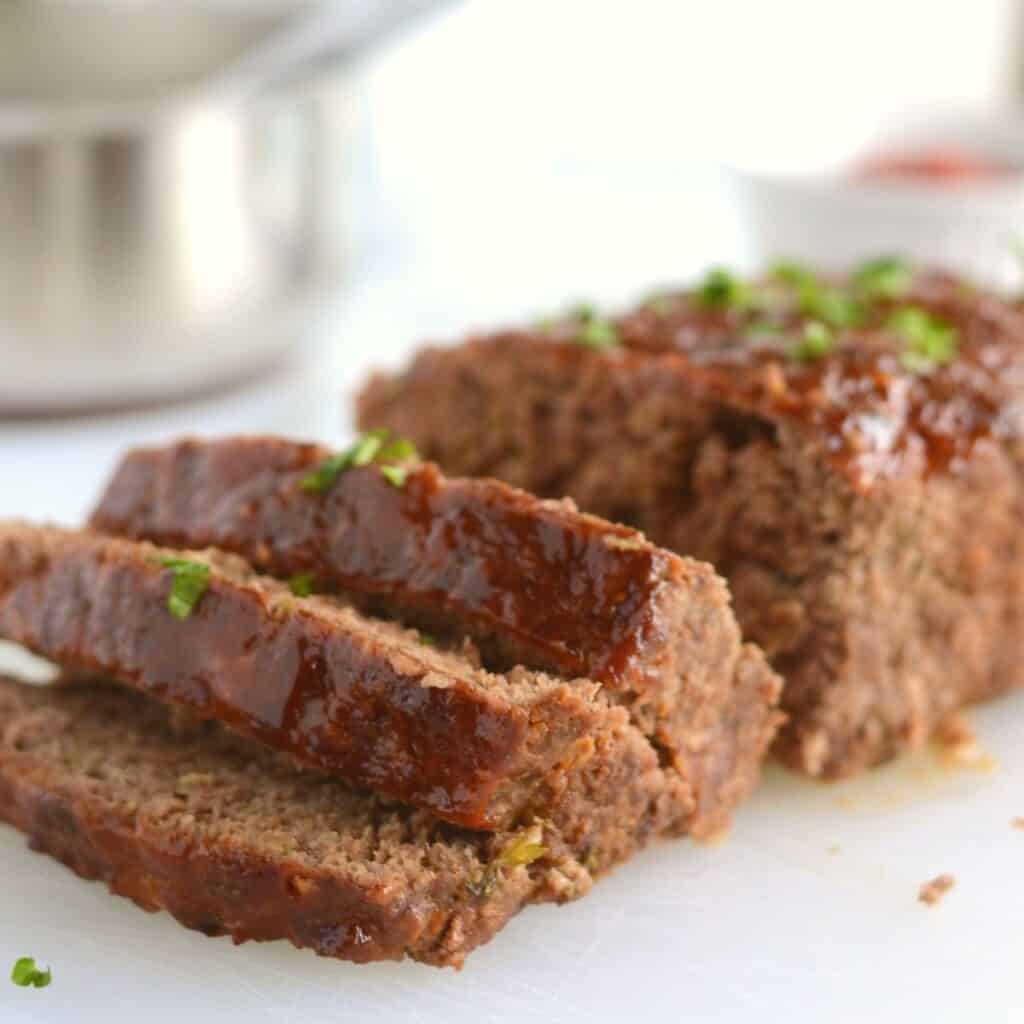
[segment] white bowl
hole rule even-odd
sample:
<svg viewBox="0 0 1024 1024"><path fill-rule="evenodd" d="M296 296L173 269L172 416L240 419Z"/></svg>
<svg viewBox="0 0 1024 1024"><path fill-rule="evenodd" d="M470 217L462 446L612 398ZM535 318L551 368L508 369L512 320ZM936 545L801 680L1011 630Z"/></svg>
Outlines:
<svg viewBox="0 0 1024 1024"><path fill-rule="evenodd" d="M731 169L752 258L757 265L783 257L834 270L843 270L858 262L882 254L892 254L964 274L997 288L1019 288L1022 276L1020 249L1024 238L1024 112L1005 112L988 115L957 113L919 117L902 115L841 154L818 160L813 168L768 169L749 165ZM912 152L932 148L953 148L999 161L1013 170L998 177L945 183L922 180L858 180L849 173L858 156Z"/></svg>

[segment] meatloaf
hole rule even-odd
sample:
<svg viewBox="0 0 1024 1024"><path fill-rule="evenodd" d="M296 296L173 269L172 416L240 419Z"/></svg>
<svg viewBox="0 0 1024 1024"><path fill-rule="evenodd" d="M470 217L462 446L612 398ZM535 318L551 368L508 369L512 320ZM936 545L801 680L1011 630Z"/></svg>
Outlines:
<svg viewBox="0 0 1024 1024"><path fill-rule="evenodd" d="M776 745L784 762L806 773L827 777L846 776L925 742L938 723L956 708L1024 684L1024 493L1023 481L1024 315L1018 306L949 276L881 259L838 281L788 264L753 282L716 270L697 288L659 294L620 318L604 319L588 308L548 325L472 337L458 347L426 349L403 374L373 378L359 401L359 421L405 433L450 473L491 475L546 496L571 495L584 510L641 528L654 542L712 563L728 579L743 633L762 646L785 679L783 706L789 717Z"/></svg>
<svg viewBox="0 0 1024 1024"><path fill-rule="evenodd" d="M512 832L478 833L444 825L425 812L387 806L318 773L298 769L290 760L208 723L180 728L166 707L125 688L96 683L41 687L0 679L0 819L25 832L34 850L49 854L85 878L99 880L148 911L165 909L188 928L241 941L285 939L323 955L361 962L409 957L431 964L460 966L471 949L487 941L526 903L570 900L588 891L591 876L548 829L535 824Z"/></svg>
<svg viewBox="0 0 1024 1024"><path fill-rule="evenodd" d="M694 798L681 779L662 773L654 750L621 707L607 701L593 682L563 680L520 669L501 675L486 673L460 650L422 644L414 631L369 617L326 597L295 598L283 585L255 575L241 560L215 551L180 552L78 531L0 523L0 635L81 674L102 674L227 725L356 786L429 809L446 820L492 830L544 813L590 846L604 819L619 821L633 843L692 815ZM167 562L209 568L207 588L184 619L171 614L167 603L175 583ZM633 851L633 845L606 851L616 860Z"/></svg>
<svg viewBox="0 0 1024 1024"><path fill-rule="evenodd" d="M742 644L724 584L708 566L659 550L634 531L577 513L571 502L542 501L492 480L446 479L434 465L406 462L397 484L377 465L348 466L324 487L305 487L326 466L345 464L346 457L317 446L263 437L206 441L187 440L169 447L131 452L120 463L90 522L99 531L166 544L215 547L243 556L261 571L283 578L305 572L320 590L343 594L367 612L392 616L454 642L470 638L496 674L518 664L567 679L583 676L600 684L603 699L628 709L631 721L656 751L671 787L684 786L686 811L671 828L701 832L717 831L757 777L757 761L776 725L777 682L758 651Z"/></svg>

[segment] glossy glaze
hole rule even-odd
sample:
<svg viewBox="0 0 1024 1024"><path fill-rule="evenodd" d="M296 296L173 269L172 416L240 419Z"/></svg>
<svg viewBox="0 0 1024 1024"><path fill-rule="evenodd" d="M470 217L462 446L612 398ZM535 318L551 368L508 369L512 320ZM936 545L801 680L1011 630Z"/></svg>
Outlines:
<svg viewBox="0 0 1024 1024"><path fill-rule="evenodd" d="M304 602L213 572L209 587L186 620L173 617L166 609L171 576L150 558L153 548L81 534L0 525L0 636L70 669L120 681L160 700L189 708L359 787L430 809L448 821L476 828L493 828L529 794L518 775L532 764L531 713L542 723L564 710L562 736L567 744L588 725L585 714L545 696L516 705L467 674L473 670L449 655L320 602ZM547 758L565 755L554 745Z"/></svg>
<svg viewBox="0 0 1024 1024"><path fill-rule="evenodd" d="M957 471L983 441L1014 441L1024 436L1024 314L1016 305L938 273L919 273L906 296L873 302L859 326L835 331L835 349L816 361L801 361L790 354L809 318L782 295L769 315L779 332L765 336L751 329L766 318L764 312L704 308L690 293L666 294L615 321L621 345L601 357L628 363L637 355L665 357L667 373L678 373L683 387L744 410L798 425L820 446L825 458L862 490L881 479ZM903 340L884 324L895 308L915 305L956 328L959 341L958 354L949 364L924 373L908 370L899 359ZM523 340L573 346L573 324L561 324L553 330L525 335Z"/></svg>
<svg viewBox="0 0 1024 1024"><path fill-rule="evenodd" d="M651 643L664 644L663 592L682 577L681 560L646 543L632 530L580 515L566 504L545 502L491 480L447 479L429 463L411 471L403 488L392 487L374 466L345 472L325 494L307 494L298 487L303 475L331 453L274 439L251 438L212 442L186 441L172 447L127 455L93 517L93 525L105 531L188 547L214 546L240 554L261 570L283 578L302 572L313 572L316 588L372 598L391 615L428 619L493 644L507 657L573 677L586 675L613 688L639 690L658 682L648 677Z"/></svg>

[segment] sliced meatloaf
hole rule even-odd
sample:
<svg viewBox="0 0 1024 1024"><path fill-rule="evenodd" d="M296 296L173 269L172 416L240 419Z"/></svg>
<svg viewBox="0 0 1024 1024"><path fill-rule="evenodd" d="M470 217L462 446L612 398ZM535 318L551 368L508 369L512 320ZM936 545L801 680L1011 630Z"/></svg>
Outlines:
<svg viewBox="0 0 1024 1024"><path fill-rule="evenodd" d="M282 939L324 955L360 962L410 957L430 964L460 966L468 952L491 938L525 903L571 900L588 891L591 876L548 830L536 825L513 832L482 834L443 825L425 812L388 806L323 775L297 768L292 761L209 723L176 728L167 707L124 688L101 684L35 687L0 677L0 819L26 833L33 849L51 855L85 878L99 880L148 911L165 909L186 927L240 941Z"/></svg>
<svg viewBox="0 0 1024 1024"><path fill-rule="evenodd" d="M925 742L937 723L956 707L1024 685L1024 489L1023 484L1024 312L991 294L945 276L881 260L845 280L826 280L792 265L752 283L715 271L699 288L656 296L635 311L606 322L588 310L544 328L473 337L457 348L425 350L403 374L371 380L359 403L359 421L403 432L451 473L492 475L542 495L571 495L586 511L637 526L657 543L712 563L728 579L744 635L761 645L785 679L783 706L789 717L776 746L784 761L809 774L832 777L850 774Z"/></svg>
<svg viewBox="0 0 1024 1024"><path fill-rule="evenodd" d="M520 669L498 676L477 667L470 653L422 644L414 631L369 617L328 597L297 598L275 580L256 576L242 560L215 551L181 552L79 531L0 522L0 635L81 674L101 674L225 724L353 785L426 808L448 821L491 830L544 813L587 845L605 817L620 821L632 844L691 815L696 798L681 780L665 776L647 739L630 724L626 711L605 699L596 684L581 679L573 683ZM184 618L171 613L169 601L176 584L168 561L209 571L207 586ZM615 860L632 851L631 845L608 853Z"/></svg>
<svg viewBox="0 0 1024 1024"><path fill-rule="evenodd" d="M579 514L570 502L542 501L492 480L446 479L434 465L407 464L397 487L378 465L352 466L312 493L303 487L321 466L338 465L339 456L325 449L272 438L254 437L209 441L187 440L169 447L131 452L120 463L90 522L96 530L166 544L216 547L245 557L260 570L283 578L307 572L319 589L341 593L367 611L387 614L445 637L470 637L495 673L512 665L596 681L609 702L627 707L632 722L654 745L667 776L687 788L693 808L678 827L707 833L725 825L729 811L757 780L757 761L776 724L777 682L758 651L742 645L725 585L709 566L659 550L633 530Z"/></svg>

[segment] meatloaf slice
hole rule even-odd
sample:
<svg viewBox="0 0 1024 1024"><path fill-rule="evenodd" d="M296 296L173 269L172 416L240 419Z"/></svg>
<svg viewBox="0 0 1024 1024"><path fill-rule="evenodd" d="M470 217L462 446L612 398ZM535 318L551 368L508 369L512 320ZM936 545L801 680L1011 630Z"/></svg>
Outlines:
<svg viewBox="0 0 1024 1024"><path fill-rule="evenodd" d="M460 650L422 644L415 632L368 616L327 597L297 598L278 582L257 576L239 558L214 551L180 552L79 531L0 522L0 635L81 674L99 674L209 717L353 785L427 808L445 820L492 830L543 813L586 846L605 818L618 818L631 843L691 817L696 798L682 780L660 771L656 754L622 708L609 702L594 682L563 680L519 669L501 675L485 672ZM165 563L209 568L208 587L183 619L168 610L175 574ZM616 860L633 849L606 851Z"/></svg>
<svg viewBox="0 0 1024 1024"><path fill-rule="evenodd" d="M285 939L323 955L361 962L411 957L430 964L460 966L468 952L491 938L525 903L571 900L588 891L591 875L540 825L493 835L465 831L439 823L425 812L388 806L209 723L179 728L167 708L125 688L99 684L35 687L0 677L0 819L26 833L33 849L53 856L84 878L105 881L111 890L149 911L165 909L186 927L240 941Z"/></svg>
<svg viewBox="0 0 1024 1024"><path fill-rule="evenodd" d="M544 501L489 479L446 479L434 465L409 465L398 488L375 465L343 471L322 493L306 493L302 485L317 468L338 458L327 449L266 436L208 441L186 440L168 447L130 452L120 463L90 522L96 530L173 545L214 546L245 557L260 570L282 577L310 572L320 589L343 592L366 609L385 612L442 634L469 635L482 650L485 663L500 671L513 664L597 681L608 698L627 707L634 723L652 741L669 773L682 780L693 795L695 811L686 827L702 832L717 830L757 778L757 759L776 725L777 682L757 651L743 647L724 583L709 566L658 549L633 530L579 514L570 501Z"/></svg>
<svg viewBox="0 0 1024 1024"><path fill-rule="evenodd" d="M663 295L611 322L587 313L551 327L478 336L452 349L426 349L403 374L372 380L359 400L359 422L400 430L452 473L492 475L542 495L570 495L589 512L639 527L657 543L712 563L728 579L743 633L762 646L785 679L783 706L789 717L776 746L785 762L812 775L843 777L923 743L945 715L962 705L1024 685L1024 429L1024 312L962 281L889 263L878 263L845 281L826 281L800 268L782 268L770 279L746 283L718 272L696 290Z"/></svg>

